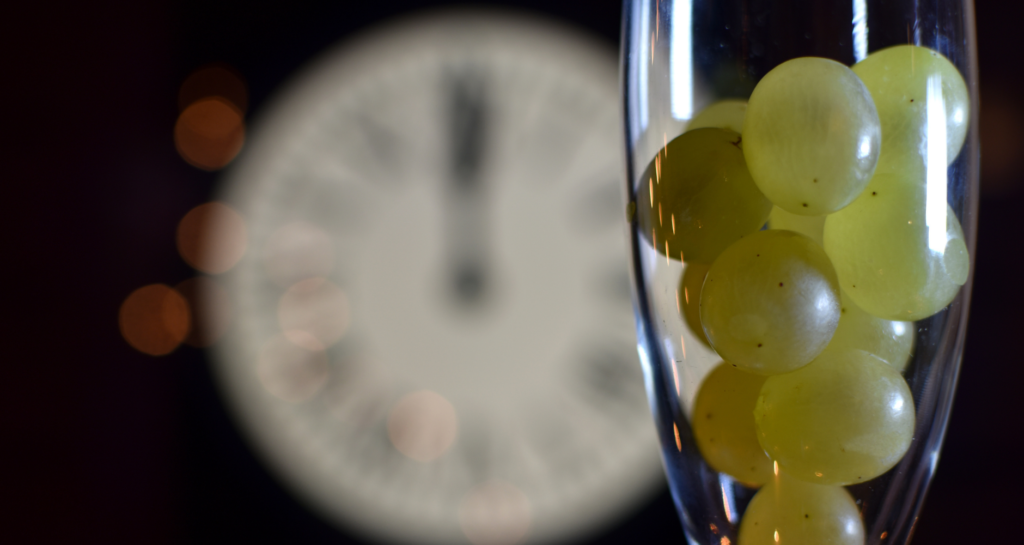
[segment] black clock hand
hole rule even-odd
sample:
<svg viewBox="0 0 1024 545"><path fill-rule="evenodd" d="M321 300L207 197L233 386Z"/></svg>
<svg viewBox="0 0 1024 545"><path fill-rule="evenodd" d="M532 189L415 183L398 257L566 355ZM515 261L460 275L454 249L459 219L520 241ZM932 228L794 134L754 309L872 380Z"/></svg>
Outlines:
<svg viewBox="0 0 1024 545"><path fill-rule="evenodd" d="M447 218L450 262L449 290L454 300L464 306L478 306L486 297L488 290L486 263L487 208L485 200L486 194L482 173L486 135L487 113L483 98L484 88L480 74L468 70L454 76L448 81L449 89L447 94L448 136L450 148L450 207Z"/></svg>

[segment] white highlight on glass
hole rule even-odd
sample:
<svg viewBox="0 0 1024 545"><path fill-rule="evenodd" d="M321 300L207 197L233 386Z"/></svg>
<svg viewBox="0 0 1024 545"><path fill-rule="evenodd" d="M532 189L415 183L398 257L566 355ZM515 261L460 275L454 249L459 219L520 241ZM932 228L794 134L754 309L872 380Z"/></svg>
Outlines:
<svg viewBox="0 0 1024 545"><path fill-rule="evenodd" d="M633 35L638 42L638 56L633 59L631 64L636 73L634 80L637 84L632 91L636 100L631 106L637 109L634 124L631 128L633 139L638 139L640 135L647 127L649 123L648 97L649 89L650 43L649 37L650 33L650 2L635 2L634 6L633 21L634 31Z"/></svg>
<svg viewBox="0 0 1024 545"><path fill-rule="evenodd" d="M735 524L739 519L732 491L733 484L733 480L729 477L723 474L719 474L719 483L722 495L723 505L727 518L731 523Z"/></svg>
<svg viewBox="0 0 1024 545"><path fill-rule="evenodd" d="M946 246L947 180L947 154L946 115L942 89L942 81L940 76L934 75L928 78L926 101L926 183L927 187L926 206L926 223L928 230L928 246L932 251L943 253Z"/></svg>
<svg viewBox="0 0 1024 545"><path fill-rule="evenodd" d="M868 32L867 9L866 0L853 0L853 17L852 21L853 27L853 41L855 62L859 62L867 56L868 46Z"/></svg>
<svg viewBox="0 0 1024 545"><path fill-rule="evenodd" d="M671 28L670 57L671 106L673 118L687 120L693 116L693 76L692 53L692 5L691 0L678 0L672 4L672 24Z"/></svg>

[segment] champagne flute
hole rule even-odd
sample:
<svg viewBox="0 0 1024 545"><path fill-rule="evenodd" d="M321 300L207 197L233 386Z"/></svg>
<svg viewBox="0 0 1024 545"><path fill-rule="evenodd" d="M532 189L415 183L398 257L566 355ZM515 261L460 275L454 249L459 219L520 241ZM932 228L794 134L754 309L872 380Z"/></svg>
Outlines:
<svg viewBox="0 0 1024 545"><path fill-rule="evenodd" d="M938 460L962 357L973 267L978 196L977 81L973 5L970 1L868 0L625 0L623 10L622 70L628 177L626 189L638 346L670 488L690 544L818 543L907 543Z"/></svg>

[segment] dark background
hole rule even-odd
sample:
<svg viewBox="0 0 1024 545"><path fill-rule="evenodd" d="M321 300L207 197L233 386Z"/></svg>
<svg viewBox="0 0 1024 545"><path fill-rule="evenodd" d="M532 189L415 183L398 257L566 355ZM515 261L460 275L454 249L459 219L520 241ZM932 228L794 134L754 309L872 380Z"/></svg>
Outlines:
<svg viewBox="0 0 1024 545"><path fill-rule="evenodd" d="M320 3L238 1L72 3L4 8L2 83L3 189L4 346L9 347L0 367L0 540L10 543L90 541L109 543L360 543L313 515L288 495L254 458L230 420L216 390L203 352L186 346L160 359L143 355L123 342L116 323L119 304L137 287L156 282L174 284L195 274L176 254L174 236L177 222L189 209L209 199L216 177L185 164L175 151L172 138L179 84L191 71L215 60L235 67L248 81L251 113L258 112L270 93L304 62L351 32L434 2ZM942 460L917 528L915 544L1020 542L1014 518L1020 516L1021 461L1021 331L1024 294L1019 282L1024 249L1016 220L1021 213L1024 110L1020 101L1019 9L987 1L976 5L982 102L983 177L974 293L963 370ZM666 491L594 542L684 543L671 501ZM496 3L526 8L587 28L613 45L619 37L619 1L523 2Z"/></svg>

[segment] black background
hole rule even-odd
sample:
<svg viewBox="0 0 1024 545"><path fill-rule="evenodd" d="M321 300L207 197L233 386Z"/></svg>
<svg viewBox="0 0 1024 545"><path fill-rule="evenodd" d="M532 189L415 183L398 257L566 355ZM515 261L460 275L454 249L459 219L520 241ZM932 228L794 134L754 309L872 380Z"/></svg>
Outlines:
<svg viewBox="0 0 1024 545"><path fill-rule="evenodd" d="M177 222L190 208L209 199L217 176L188 166L176 154L172 138L180 82L192 71L214 60L234 66L248 81L251 113L257 112L278 85L322 49L366 26L437 3L404 1L373 4L221 1L108 2L6 7L2 41L3 177L4 348L0 377L0 540L11 543L52 543L88 540L109 543L361 543L308 511L277 484L248 449L224 409L202 351L187 347L156 359L136 352L121 339L117 326L118 306L131 291L150 282L176 283L195 274L178 258L173 239ZM1021 399L1024 290L1020 288L1023 244L1017 220L1024 195L1020 96L1019 9L984 1L977 6L982 98L983 179L975 284L964 365L942 460L917 527L916 544L1021 542L1014 519L1021 513ZM684 543L667 491L591 542ZM586 28L615 47L619 35L619 1L560 2L520 1L496 4L525 8Z"/></svg>

